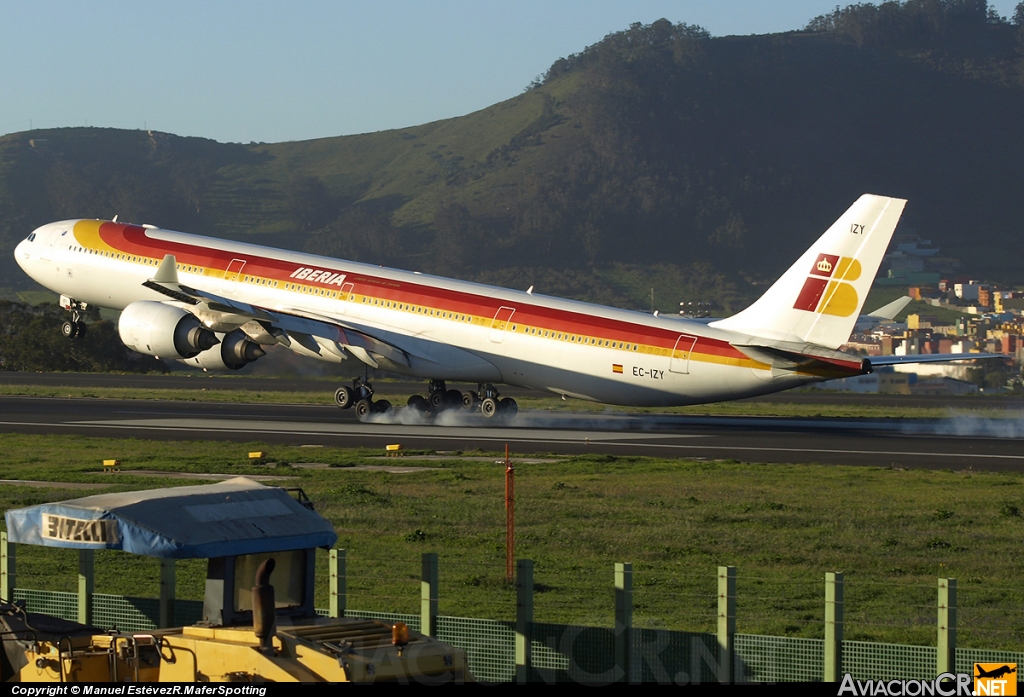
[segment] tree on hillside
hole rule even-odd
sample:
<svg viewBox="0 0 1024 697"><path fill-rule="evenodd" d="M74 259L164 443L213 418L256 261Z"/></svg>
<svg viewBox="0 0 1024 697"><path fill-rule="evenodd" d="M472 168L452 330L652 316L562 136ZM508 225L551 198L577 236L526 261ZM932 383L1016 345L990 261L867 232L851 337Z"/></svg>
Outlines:
<svg viewBox="0 0 1024 697"><path fill-rule="evenodd" d="M940 47L943 43L967 37L992 24L1005 22L993 8L989 8L986 0L890 0L880 4L858 3L812 19L806 27L806 31L831 33L845 37L860 45L891 45L896 44Z"/></svg>
<svg viewBox="0 0 1024 697"><path fill-rule="evenodd" d="M317 230L328 224L337 214L337 207L329 191L323 182L319 178L308 176L300 176L289 181L285 188L286 200L289 210L301 229L307 232Z"/></svg>
<svg viewBox="0 0 1024 697"><path fill-rule="evenodd" d="M444 274L456 274L470 269L488 265L488 258L486 241L488 236L479 222L472 217L465 205L449 202L439 207L434 216L435 240L433 246L435 271Z"/></svg>
<svg viewBox="0 0 1024 697"><path fill-rule="evenodd" d="M46 188L54 214L54 218L62 219L82 217L96 198L96 191L89 176L67 161L56 161L46 174Z"/></svg>
<svg viewBox="0 0 1024 697"><path fill-rule="evenodd" d="M16 371L77 371L90 372L123 371L142 372L155 371L166 372L167 368L162 362L130 350L121 342L115 324L109 321L89 323L86 336L77 340L69 340L61 335L60 326L67 314L55 306L31 306L21 303L0 301L0 369Z"/></svg>
<svg viewBox="0 0 1024 697"><path fill-rule="evenodd" d="M377 199L351 205L343 210L333 221L310 237L302 249L307 252L367 263L394 265L408 265L417 253L421 252L425 245L420 231L396 228L391 219L397 202L387 199Z"/></svg>
<svg viewBox="0 0 1024 697"><path fill-rule="evenodd" d="M203 158L192 160L183 160L174 165L171 172L174 189L197 214L201 212L201 204L202 198L206 193L214 176L215 170L210 160Z"/></svg>

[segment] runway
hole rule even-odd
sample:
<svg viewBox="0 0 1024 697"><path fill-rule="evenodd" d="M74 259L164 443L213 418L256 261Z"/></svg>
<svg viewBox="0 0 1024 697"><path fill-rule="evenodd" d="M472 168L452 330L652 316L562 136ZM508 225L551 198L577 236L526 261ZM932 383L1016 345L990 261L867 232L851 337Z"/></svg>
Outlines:
<svg viewBox="0 0 1024 697"><path fill-rule="evenodd" d="M1010 419L984 420L967 418L929 420L732 417L627 414L612 412L594 414L524 411L507 427L497 427L480 417L443 418L437 423L359 423L350 411L327 406L239 404L134 400L0 397L0 432L40 433L175 440L213 440L381 448L396 441L408 449L500 451L507 442L515 454L574 454L589 453L733 460L772 463L808 463L964 470L1024 471L1024 423Z"/></svg>

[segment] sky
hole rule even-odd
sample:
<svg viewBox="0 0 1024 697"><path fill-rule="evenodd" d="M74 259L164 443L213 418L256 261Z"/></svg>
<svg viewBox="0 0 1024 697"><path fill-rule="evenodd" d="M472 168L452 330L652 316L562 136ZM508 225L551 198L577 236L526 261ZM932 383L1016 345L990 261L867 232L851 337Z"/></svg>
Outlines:
<svg viewBox="0 0 1024 697"><path fill-rule="evenodd" d="M851 3L828 0L655 0L630 2L603 0L301 0L289 2L264 0L99 0L0 0L0 135L42 128L89 126L155 130L228 142L279 142L387 130L463 115L515 96L560 57L572 54L635 22L650 23L660 18L700 25L716 36L772 33L802 28L811 18ZM990 0L989 5L1008 18L1019 0Z"/></svg>

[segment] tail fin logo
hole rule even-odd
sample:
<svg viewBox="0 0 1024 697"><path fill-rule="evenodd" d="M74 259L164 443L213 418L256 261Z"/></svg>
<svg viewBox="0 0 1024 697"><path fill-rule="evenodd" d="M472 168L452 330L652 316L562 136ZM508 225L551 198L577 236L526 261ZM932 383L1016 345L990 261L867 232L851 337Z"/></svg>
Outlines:
<svg viewBox="0 0 1024 697"><path fill-rule="evenodd" d="M843 317L851 316L859 307L859 297L855 288L850 282L857 280L861 274L861 265L856 259L820 253L794 304L795 309Z"/></svg>

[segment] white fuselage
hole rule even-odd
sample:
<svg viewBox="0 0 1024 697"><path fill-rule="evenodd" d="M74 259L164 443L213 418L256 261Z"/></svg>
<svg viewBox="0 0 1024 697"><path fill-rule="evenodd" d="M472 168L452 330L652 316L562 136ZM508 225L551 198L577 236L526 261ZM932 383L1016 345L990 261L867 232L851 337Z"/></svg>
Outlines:
<svg viewBox="0 0 1024 697"><path fill-rule="evenodd" d="M91 305L121 310L136 301L168 302L168 298L144 286L167 254L176 256L180 284L274 312L326 318L360 329L404 350L413 358L407 366L388 366L394 370L423 378L511 384L599 402L628 405L667 406L729 400L773 392L823 378L805 373L775 371L731 345L749 337L696 323L392 269L170 231L98 221L72 220L42 226L16 247L16 262L37 282L53 291Z"/></svg>

